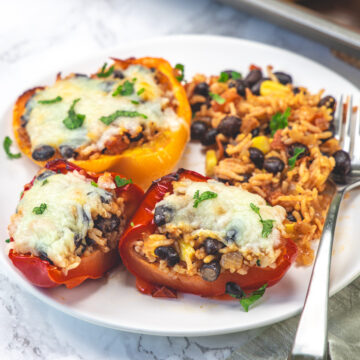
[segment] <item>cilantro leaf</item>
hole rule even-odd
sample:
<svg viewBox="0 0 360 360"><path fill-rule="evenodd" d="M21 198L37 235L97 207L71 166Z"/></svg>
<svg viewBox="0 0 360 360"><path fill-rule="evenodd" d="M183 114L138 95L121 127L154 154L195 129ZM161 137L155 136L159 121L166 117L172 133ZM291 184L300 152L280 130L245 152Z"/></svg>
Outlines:
<svg viewBox="0 0 360 360"><path fill-rule="evenodd" d="M280 129L283 129L288 126L288 117L290 116L291 110L289 106L284 112L285 113L278 112L274 115L273 116L269 124L269 126L271 130L271 135L274 136L275 132Z"/></svg>
<svg viewBox="0 0 360 360"><path fill-rule="evenodd" d="M99 120L103 122L104 124L109 125L118 118L121 117L141 117L145 119L147 119L147 116L144 114L134 111L118 110L108 116L102 116Z"/></svg>
<svg viewBox="0 0 360 360"><path fill-rule="evenodd" d="M39 207L34 207L32 212L37 215L39 215L43 214L47 207L47 204L45 203L41 203Z"/></svg>
<svg viewBox="0 0 360 360"><path fill-rule="evenodd" d="M260 208L255 205L256 204L250 203L250 206L253 211L258 215L260 219L259 220L263 227L262 230L262 237L266 238L271 234L273 227L273 222L274 224L275 220L263 220L263 219L260 213Z"/></svg>
<svg viewBox="0 0 360 360"><path fill-rule="evenodd" d="M117 187L121 187L126 185L129 184L133 183L132 180L132 179L121 178L121 177L117 175L114 179L117 186Z"/></svg>
<svg viewBox="0 0 360 360"><path fill-rule="evenodd" d="M288 160L288 165L290 166L290 170L292 170L295 166L296 161L299 155L305 152L305 148L294 147L294 155L290 158Z"/></svg>
<svg viewBox="0 0 360 360"><path fill-rule="evenodd" d="M105 62L101 69L99 73L97 73L97 76L101 78L105 78L109 76L113 73L114 69L114 65L112 65L106 72L105 70L107 66L107 63Z"/></svg>
<svg viewBox="0 0 360 360"><path fill-rule="evenodd" d="M242 78L242 74L238 72L234 71L231 72L231 77L233 80L237 80Z"/></svg>
<svg viewBox="0 0 360 360"><path fill-rule="evenodd" d="M179 70L180 71L180 75L176 76L176 79L181 82L184 78L184 65L179 63L175 65L175 69Z"/></svg>
<svg viewBox="0 0 360 360"><path fill-rule="evenodd" d="M3 143L3 147L9 159L17 159L21 157L21 153L19 153L15 154L11 153L10 146L11 146L13 141L12 141L10 137L6 136L4 139Z"/></svg>
<svg viewBox="0 0 360 360"><path fill-rule="evenodd" d="M98 184L94 181L92 179L91 184L92 186L97 187L98 187Z"/></svg>
<svg viewBox="0 0 360 360"><path fill-rule="evenodd" d="M138 105L140 104L140 102L135 100L131 100L132 105L133 104Z"/></svg>
<svg viewBox="0 0 360 360"><path fill-rule="evenodd" d="M265 284L250 294L245 297L240 299L239 301L243 308L244 308L245 312L248 312L250 306L253 304L263 296L265 292L267 285L268 284Z"/></svg>
<svg viewBox="0 0 360 360"><path fill-rule="evenodd" d="M86 116L82 114L77 114L74 109L76 104L80 101L80 98L76 98L73 102L68 112L68 116L63 120L64 125L69 129L71 130L76 129L82 126L83 123Z"/></svg>
<svg viewBox="0 0 360 360"><path fill-rule="evenodd" d="M197 208L200 202L210 199L216 198L219 195L215 193L210 191L206 191L201 194L199 190L197 190L194 195L193 198L195 200L193 206L195 208Z"/></svg>
<svg viewBox="0 0 360 360"><path fill-rule="evenodd" d="M6 243L10 243L10 239L6 239L5 241Z"/></svg>
<svg viewBox="0 0 360 360"><path fill-rule="evenodd" d="M41 185L42 186L46 185L48 183L48 179L47 179L43 180L43 181Z"/></svg>
<svg viewBox="0 0 360 360"><path fill-rule="evenodd" d="M132 95L134 91L134 85L133 83L126 80L123 84L119 85L115 91L113 92L112 96L114 96L114 97L118 95L125 96Z"/></svg>
<svg viewBox="0 0 360 360"><path fill-rule="evenodd" d="M52 99L44 100L39 100L38 103L43 104L52 104L63 101L61 96L58 96Z"/></svg>
<svg viewBox="0 0 360 360"><path fill-rule="evenodd" d="M228 81L230 77L228 73L226 72L221 72L219 77L218 82L224 83Z"/></svg>
<svg viewBox="0 0 360 360"><path fill-rule="evenodd" d="M140 95L145 92L145 88L142 88L137 91L137 95Z"/></svg>
<svg viewBox="0 0 360 360"><path fill-rule="evenodd" d="M209 94L214 101L221 105L224 104L226 100L218 94L214 93L212 93L210 92Z"/></svg>

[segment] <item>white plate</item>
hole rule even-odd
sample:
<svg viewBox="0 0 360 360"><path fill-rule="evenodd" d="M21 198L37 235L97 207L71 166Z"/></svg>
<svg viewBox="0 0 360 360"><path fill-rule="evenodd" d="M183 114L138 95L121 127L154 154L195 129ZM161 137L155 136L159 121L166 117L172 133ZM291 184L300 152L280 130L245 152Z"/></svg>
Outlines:
<svg viewBox="0 0 360 360"><path fill-rule="evenodd" d="M73 316L100 325L127 331L163 335L199 336L235 332L271 324L289 317L300 311L303 303L311 269L293 267L278 285L268 289L262 301L247 313L243 312L237 302L222 302L189 295L180 295L178 299L158 299L143 295L137 292L134 286L134 278L121 267L113 271L108 278L97 281L88 281L79 287L69 291L63 287L50 290L43 290L34 287L24 280L18 271L14 269L5 255L5 243L1 240L0 247L1 258L9 271L22 287L46 303ZM196 73L216 74L225 69L235 69L246 74L249 64L256 64L263 67L271 63L276 70L282 70L291 74L296 84L307 86L312 92L326 87L327 93L337 96L341 93L357 93L356 87L342 77L314 62L287 51L253 42L222 37L204 36L176 36L147 41L116 49L112 49L62 69L63 73L76 72L92 72L111 56L123 58L131 56L162 56L174 64L179 62L185 65L187 80ZM354 191L349 198L345 200L338 222L331 277L331 293L336 293L360 274L360 243L357 237L357 220L360 210L360 199ZM1 180L0 240L8 238L6 226L15 207L23 184L31 179L37 167L24 157L19 160L9 161L1 150L0 160ZM189 145L181 162L181 166L203 172L204 165L198 145ZM3 115L0 127L0 140L10 133L11 104ZM40 78L31 85L51 84L58 69L54 69L49 76Z"/></svg>

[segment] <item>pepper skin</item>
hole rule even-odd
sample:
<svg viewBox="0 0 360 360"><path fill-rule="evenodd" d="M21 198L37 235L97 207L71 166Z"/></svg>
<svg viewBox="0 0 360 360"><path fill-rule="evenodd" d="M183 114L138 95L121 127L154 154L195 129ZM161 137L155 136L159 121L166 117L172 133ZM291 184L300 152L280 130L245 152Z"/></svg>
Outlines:
<svg viewBox="0 0 360 360"><path fill-rule="evenodd" d="M15 267L19 269L23 274L32 284L40 287L49 288L58 286L63 284L68 288L72 288L79 285L88 278L95 279L101 278L106 272L115 266L120 262L120 258L116 249L112 250L105 254L99 250L95 251L89 255L82 257L81 261L78 267L72 269L65 275L61 269L38 257L30 254L20 254L15 252L11 249L8 255ZM126 206L125 207L126 211L125 216L129 219L136 209L143 195L143 191L136 184L129 184L115 189L116 196L124 198ZM46 168L58 172L65 173L76 170L79 171L84 170L77 166L61 159L57 159L46 164ZM96 182L101 174L97 174L82 172L82 174ZM34 179L30 183L24 186L24 192L31 189ZM114 178L117 174L115 173L110 173Z"/></svg>
<svg viewBox="0 0 360 360"><path fill-rule="evenodd" d="M107 170L118 172L131 179L137 184L145 189L150 185L152 181L171 171L179 160L189 137L191 117L191 111L184 88L182 86L176 78L175 71L166 60L159 58L143 57L145 58L130 58L125 60L113 59L114 63L115 69L124 69L131 65L137 64L150 68L155 68L161 72L161 77L160 81L172 91L177 104L176 107L176 113L183 120L177 130L173 131L168 130L160 133L151 141L143 144L136 147L127 149L121 153L116 155L101 154L97 159L72 161L77 165L89 171L96 172L102 172ZM46 162L36 161L32 158L30 143L25 128L21 126L21 117L25 112L25 107L28 100L38 91L44 89L43 87L37 87L27 91L19 97L14 107L13 116L13 129L15 138L21 151L33 161L41 166L45 166ZM61 156L57 151L53 158Z"/></svg>
<svg viewBox="0 0 360 360"><path fill-rule="evenodd" d="M241 275L237 273L223 272L214 282L208 282L202 279L200 275L189 276L178 273L176 278L170 277L167 273L160 270L156 263L150 263L144 258L134 251L134 247L136 240L143 238L143 234L153 234L156 229L153 213L156 204L164 198L165 194L172 191L172 182L184 179L189 179L193 181L203 182L209 179L192 171L180 169L180 170L155 181L146 193L141 204L132 219L133 226L127 228L120 239L119 246L119 250L123 263L127 268L137 279L137 289L145 293L155 295L163 287L187 293L191 293L207 297L220 297L225 294L225 287L227 282L234 282L240 286L244 291L249 292L257 289L266 284L269 286L276 284L284 275L294 260L296 255L297 249L295 244L289 239L282 239L281 252L277 260L277 266L274 268L251 267L246 275Z"/></svg>

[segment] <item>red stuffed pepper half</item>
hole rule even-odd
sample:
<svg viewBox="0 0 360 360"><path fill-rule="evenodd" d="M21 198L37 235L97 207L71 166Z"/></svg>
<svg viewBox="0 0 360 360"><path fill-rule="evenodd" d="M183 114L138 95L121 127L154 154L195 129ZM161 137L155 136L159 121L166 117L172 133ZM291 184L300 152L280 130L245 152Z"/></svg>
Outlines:
<svg viewBox="0 0 360 360"><path fill-rule="evenodd" d="M147 192L132 220L131 226L126 229L119 243L119 249L124 265L135 275L137 288L144 293L159 296L175 297L177 291L209 297L229 298L226 294L236 298L242 298L252 292L275 284L283 277L296 256L296 244L281 235L285 233L283 223L286 216L286 210L279 206L268 206L265 200L258 195L247 192L240 187L232 186L212 180L192 171L181 169L177 172L166 176L154 182Z"/></svg>
<svg viewBox="0 0 360 360"><path fill-rule="evenodd" d="M106 172L102 174L89 173L81 168L63 160L55 160L48 163L45 168L40 170L31 182L25 186L15 213L11 218L11 222L9 226L10 240L10 246L9 257L14 264L32 284L41 287L53 287L63 284L70 288L77 286L88 278L95 279L102 277L105 273L121 261L117 251L118 241L128 221L135 211L141 200L143 193L139 187L118 174Z"/></svg>

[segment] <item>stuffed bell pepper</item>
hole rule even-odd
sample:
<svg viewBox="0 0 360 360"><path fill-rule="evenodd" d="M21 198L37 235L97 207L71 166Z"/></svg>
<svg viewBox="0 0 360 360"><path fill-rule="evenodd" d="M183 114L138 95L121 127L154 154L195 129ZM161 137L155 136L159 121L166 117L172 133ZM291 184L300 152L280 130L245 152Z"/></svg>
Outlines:
<svg viewBox="0 0 360 360"><path fill-rule="evenodd" d="M10 247L9 256L12 262L32 284L42 287L53 287L63 284L70 288L77 286L88 278L96 279L101 277L110 269L119 263L120 259L117 249L119 238L129 219L135 211L143 195L143 191L129 180L117 174L106 172L102 174L89 173L77 166L59 159L48 163L45 168L40 170L31 182L25 186L15 213L11 218L11 222L9 226L10 240Z"/></svg>
<svg viewBox="0 0 360 360"><path fill-rule="evenodd" d="M87 170L97 172L108 170L119 172L141 186L146 187L155 179L171 171L179 159L189 136L191 112L185 92L179 81L183 75L179 69L173 69L165 59L144 57L146 58L121 60L117 59L110 65L105 64L97 73L90 76L75 73L63 78L59 74L54 85L46 87L39 87L29 90L19 97L14 108L13 127L16 140L20 148L31 160L43 167L47 161L57 158L66 159Z"/></svg>
<svg viewBox="0 0 360 360"><path fill-rule="evenodd" d="M154 296L175 296L176 290L208 297L226 298L230 295L237 298L247 297L249 293L275 284L281 279L292 263L296 254L296 247L294 243L283 236L284 232L283 222L286 216L286 210L280 206L271 207L258 195L247 192L240 187L232 186L212 180L194 172L181 169L177 172L164 177L154 182L147 192L132 220L132 226L126 229L119 243L119 249L124 264L136 277L138 290Z"/></svg>

